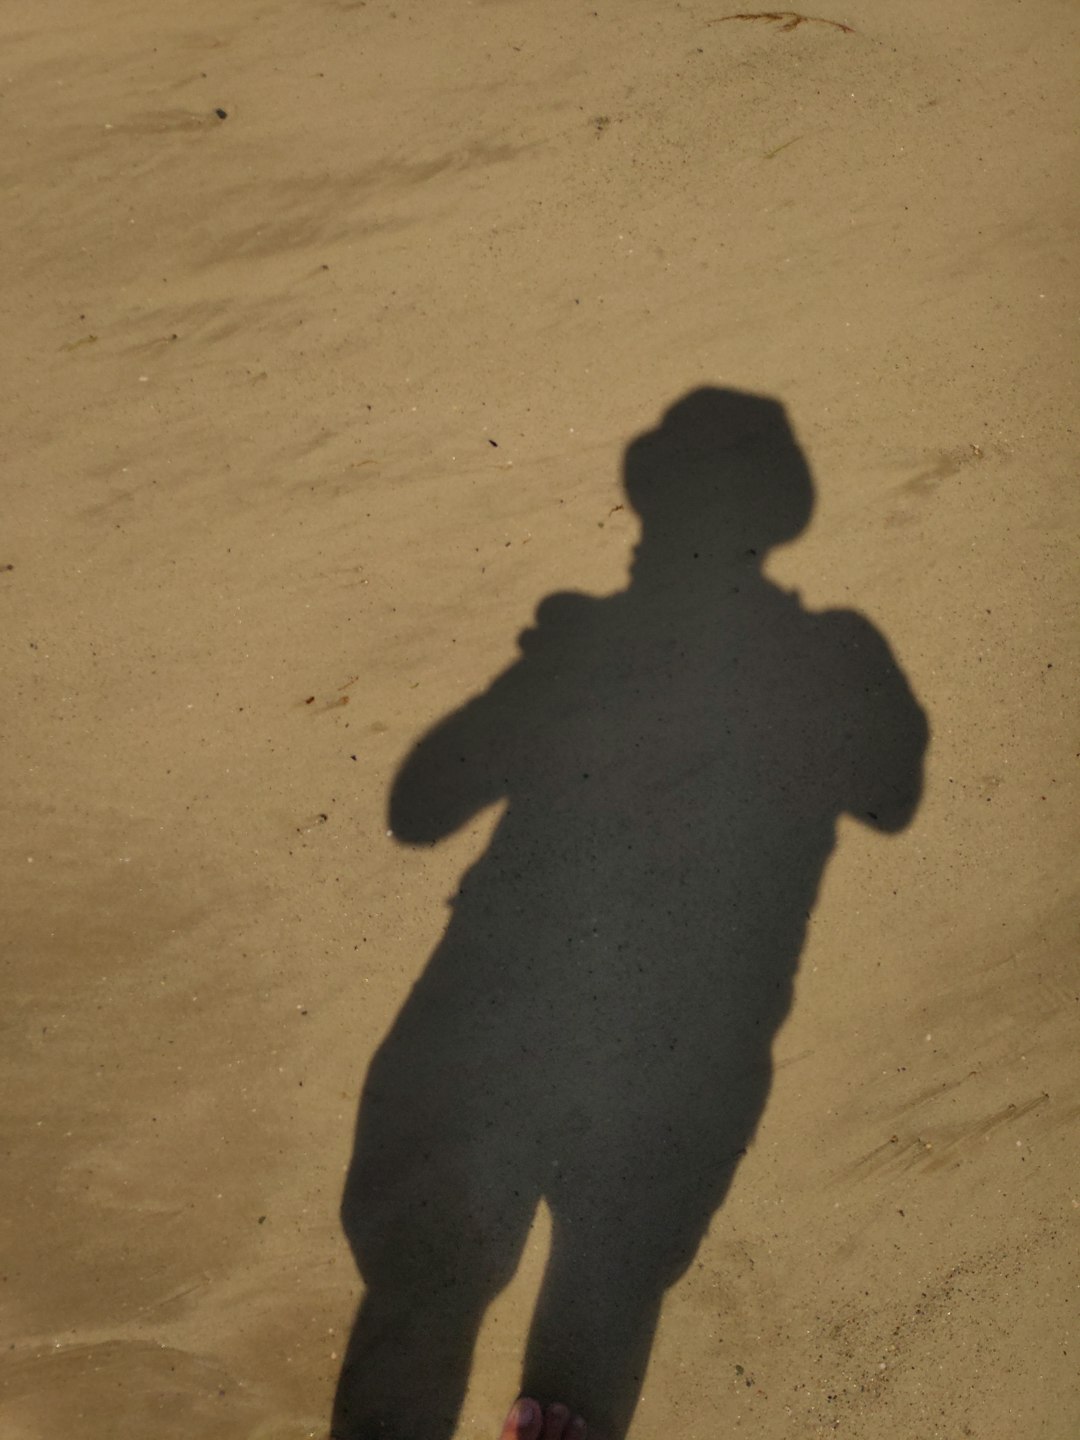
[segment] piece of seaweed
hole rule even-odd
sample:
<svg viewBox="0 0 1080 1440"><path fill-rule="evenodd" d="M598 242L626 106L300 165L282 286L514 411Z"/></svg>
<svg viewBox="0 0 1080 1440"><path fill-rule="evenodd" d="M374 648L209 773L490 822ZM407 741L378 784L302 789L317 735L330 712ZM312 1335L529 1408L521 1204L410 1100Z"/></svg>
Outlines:
<svg viewBox="0 0 1080 1440"><path fill-rule="evenodd" d="M707 23L712 24L735 20L751 21L760 20L779 23L779 29L790 32L803 23L817 23L829 26L849 34L855 33L854 28L842 22L810 16L795 11L770 11L768 12L743 12L720 17Z"/></svg>

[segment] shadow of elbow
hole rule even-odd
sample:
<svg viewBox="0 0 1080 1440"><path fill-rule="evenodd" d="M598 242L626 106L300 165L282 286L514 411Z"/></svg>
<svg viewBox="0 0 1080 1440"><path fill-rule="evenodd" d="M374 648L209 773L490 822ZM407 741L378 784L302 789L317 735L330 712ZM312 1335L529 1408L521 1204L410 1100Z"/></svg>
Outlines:
<svg viewBox="0 0 1080 1440"><path fill-rule="evenodd" d="M389 832L393 839L403 845L418 848L431 848L444 837L445 832L432 822L434 818L392 806L388 815Z"/></svg>

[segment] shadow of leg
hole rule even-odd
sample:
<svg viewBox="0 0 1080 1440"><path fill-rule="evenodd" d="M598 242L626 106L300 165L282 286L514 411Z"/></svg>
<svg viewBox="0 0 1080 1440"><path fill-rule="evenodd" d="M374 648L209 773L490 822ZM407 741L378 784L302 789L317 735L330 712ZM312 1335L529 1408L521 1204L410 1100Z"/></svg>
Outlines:
<svg viewBox="0 0 1080 1440"><path fill-rule="evenodd" d="M451 1284L444 1290L436 1285L420 1296L405 1286L372 1287L361 1304L346 1353L336 1393L331 1431L336 1440L448 1440L453 1434L466 1387L476 1335L491 1296L475 1287Z"/></svg>
<svg viewBox="0 0 1080 1440"><path fill-rule="evenodd" d="M486 1123L482 1102L444 1071L435 1082L405 1051L376 1062L362 1108L355 1152L342 1205L342 1222L366 1288L350 1338L337 1389L331 1431L336 1440L448 1440L454 1432L469 1374L475 1341L487 1307L515 1273L537 1196L503 1130Z"/></svg>
<svg viewBox="0 0 1080 1440"><path fill-rule="evenodd" d="M604 1163L599 1145L567 1168L565 1179L547 1192L554 1218L551 1251L526 1350L522 1391L543 1401L560 1400L584 1415L596 1440L624 1440L638 1403L665 1294L690 1265L711 1219L730 1186L739 1160L742 1125L724 1124L713 1109L712 1142L722 1153L711 1157L705 1141L692 1147L685 1136L681 1152L698 1156L694 1168L670 1162L671 1151L646 1138L663 1133L655 1123L644 1126L607 1156L609 1163L620 1154L636 1158L626 1164ZM748 1087L740 1120L752 1115L756 1091ZM693 1120L695 1108L688 1102L683 1108Z"/></svg>
<svg viewBox="0 0 1080 1440"><path fill-rule="evenodd" d="M668 1277L651 1264L631 1236L625 1245L615 1233L580 1244L562 1226L557 1228L526 1351L521 1391L546 1401L561 1400L586 1417L591 1433L609 1440L622 1440L639 1399Z"/></svg>

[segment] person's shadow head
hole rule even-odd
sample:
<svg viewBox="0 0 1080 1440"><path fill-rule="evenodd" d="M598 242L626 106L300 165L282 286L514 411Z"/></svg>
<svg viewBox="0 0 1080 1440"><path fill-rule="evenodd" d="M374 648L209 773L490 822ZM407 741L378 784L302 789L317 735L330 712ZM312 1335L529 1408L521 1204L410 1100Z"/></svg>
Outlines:
<svg viewBox="0 0 1080 1440"><path fill-rule="evenodd" d="M650 550L682 549L720 565L741 564L795 538L808 526L814 506L814 483L783 406L773 399L728 389L702 387L687 394L665 412L659 425L632 441L625 452L624 487L627 498L642 521L643 535L638 561L648 561Z"/></svg>
<svg viewBox="0 0 1080 1440"><path fill-rule="evenodd" d="M513 1276L538 1205L548 1207L551 1247L522 1362L526 1392L575 1405L607 1440L621 1440L631 1423L665 1293L688 1268L754 1134L772 1083L772 1041L789 1008L807 923L843 813L890 833L908 824L920 793L926 722L883 636L857 611L812 611L760 572L766 552L801 535L813 513L814 482L780 403L718 387L687 393L625 451L625 494L643 525L627 588L607 597L565 592L545 597L513 663L417 740L395 776L387 818L399 843L432 846L490 807L503 806L483 854L462 877L443 935L369 1067L341 1218L367 1287L342 1369L332 1432L344 1440L448 1440L453 1432L486 1308Z"/></svg>

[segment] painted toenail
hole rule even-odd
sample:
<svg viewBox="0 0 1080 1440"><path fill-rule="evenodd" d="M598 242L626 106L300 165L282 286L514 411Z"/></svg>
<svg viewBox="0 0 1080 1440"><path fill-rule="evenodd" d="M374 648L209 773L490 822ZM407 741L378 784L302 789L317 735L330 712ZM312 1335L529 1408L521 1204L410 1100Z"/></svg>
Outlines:
<svg viewBox="0 0 1080 1440"><path fill-rule="evenodd" d="M514 1423L522 1432L538 1420L538 1408L535 1402L530 1399L519 1399L515 1406L514 1417Z"/></svg>

